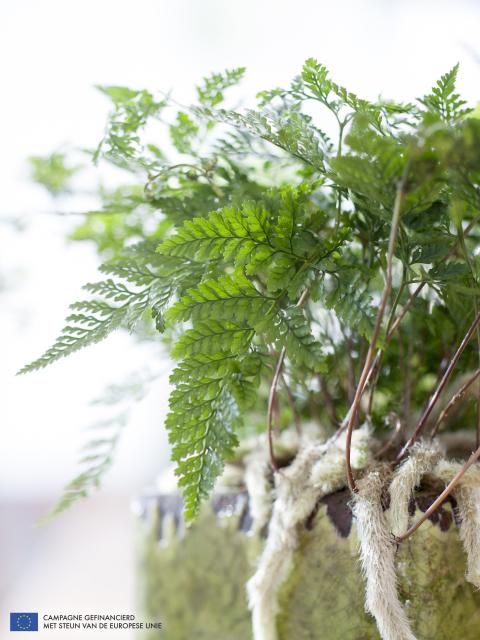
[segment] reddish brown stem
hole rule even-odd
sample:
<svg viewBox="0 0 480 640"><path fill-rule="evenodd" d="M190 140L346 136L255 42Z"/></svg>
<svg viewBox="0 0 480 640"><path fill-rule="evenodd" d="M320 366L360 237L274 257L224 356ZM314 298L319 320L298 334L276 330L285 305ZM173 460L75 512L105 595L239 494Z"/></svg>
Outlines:
<svg viewBox="0 0 480 640"><path fill-rule="evenodd" d="M405 316L412 307L416 299L427 283L423 282L418 284L400 313L393 322L388 331L385 340L386 344L388 344L397 330ZM375 370L379 368L384 351L380 349L377 353L369 371L363 383L363 389L375 373ZM354 404L352 404L349 411L336 433L334 437L338 437L349 424L350 424L353 412ZM464 230L465 236L480 220L480 215L474 218ZM450 250L439 262L441 264L456 252L458 240ZM351 474L351 470L347 461L347 476L349 480L349 485L352 489L355 485ZM477 427L477 436L480 446L480 407L479 405ZM351 434L347 435L347 443L350 439L349 449L351 445ZM348 451L347 458L349 459L350 455L350 451ZM363 372L359 382L362 382L363 374ZM353 422L355 423L356 415Z"/></svg>
<svg viewBox="0 0 480 640"><path fill-rule="evenodd" d="M480 312L475 318L469 329L462 340L456 352L450 362L428 403L413 433L396 458L397 462L402 459L407 451L416 441L419 435L426 424L429 417L459 360L463 352L480 322Z"/></svg>
<svg viewBox="0 0 480 640"><path fill-rule="evenodd" d="M353 475L351 464L351 447L352 435L357 419L360 407L360 404L367 381L370 377L375 354L376 346L378 340L385 311L392 287L392 281L393 259L398 233L401 209L403 201L406 178L406 170L403 177L398 186L393 210L391 228L388 245L386 279L385 285L380 302L377 314L370 344L351 408L347 426L345 455L348 485L352 491L356 491L356 484Z"/></svg>
<svg viewBox="0 0 480 640"><path fill-rule="evenodd" d="M404 387L403 410L403 421L405 425L409 423L412 392L412 369L411 365L413 353L413 335L410 331L408 338L408 342L407 355L405 365L404 375L405 383Z"/></svg>
<svg viewBox="0 0 480 640"><path fill-rule="evenodd" d="M389 342L395 333L398 327L405 316L411 308L413 304L423 288L427 282L421 282L416 288L409 298L402 310L393 322L387 334L386 338L386 342Z"/></svg>
<svg viewBox="0 0 480 640"><path fill-rule="evenodd" d="M480 446L470 457L468 461L463 466L449 483L443 491L426 511L422 515L405 533L395 538L398 543L403 542L411 536L442 504L455 488L468 469L477 461L480 456Z"/></svg>
<svg viewBox="0 0 480 640"><path fill-rule="evenodd" d="M384 342L388 344L397 330L404 317L412 307L416 299L426 284L426 282L421 282L416 288L409 298L402 310L393 322L388 331ZM364 389L370 380L378 372L383 354L383 350L379 350L376 355L374 360L363 384ZM354 407L353 403L346 417L346 418L340 426L337 433L338 436L350 422ZM441 264L455 253L458 244L457 240L450 250L439 262ZM467 226L464 231L465 236L480 220L480 215L474 218ZM479 405L477 419L477 440L480 447L480 403ZM347 464L347 477L348 475L348 462Z"/></svg>
<svg viewBox="0 0 480 640"><path fill-rule="evenodd" d="M457 402L461 400L466 392L470 387L477 379L480 375L480 369L479 369L468 379L454 395L440 414L431 432L431 436L432 440L436 435L439 429L440 425L447 416L450 411Z"/></svg>

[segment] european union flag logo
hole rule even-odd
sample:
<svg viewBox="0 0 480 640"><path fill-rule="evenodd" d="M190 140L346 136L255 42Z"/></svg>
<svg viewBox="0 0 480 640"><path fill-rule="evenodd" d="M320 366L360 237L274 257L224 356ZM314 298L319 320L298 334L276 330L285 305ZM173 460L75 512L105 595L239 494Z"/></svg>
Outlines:
<svg viewBox="0 0 480 640"><path fill-rule="evenodd" d="M10 612L10 631L38 631L38 613L14 612Z"/></svg>

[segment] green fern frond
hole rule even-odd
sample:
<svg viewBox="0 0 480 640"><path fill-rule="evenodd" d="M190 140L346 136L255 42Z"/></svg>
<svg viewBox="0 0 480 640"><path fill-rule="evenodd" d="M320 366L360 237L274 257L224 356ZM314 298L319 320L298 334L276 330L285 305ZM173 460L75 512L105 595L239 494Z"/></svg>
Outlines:
<svg viewBox="0 0 480 640"><path fill-rule="evenodd" d="M114 262L105 264L100 266L100 271L107 274L113 275L137 286L142 286L150 284L155 277L155 275L148 265L137 262L130 259L126 259L122 260L117 260Z"/></svg>
<svg viewBox="0 0 480 640"><path fill-rule="evenodd" d="M197 217L185 222L173 235L159 246L158 251L164 256L181 258L206 263L212 261L244 269L247 275L257 275L270 293L285 289L306 263L311 263L318 251L319 238L312 231L301 228L301 221L305 219L311 207L311 188L294 188L285 188L272 192L270 201L266 203L245 202L240 208L229 207L211 213L206 217Z"/></svg>
<svg viewBox="0 0 480 640"><path fill-rule="evenodd" d="M27 373L45 367L61 358L69 355L85 347L105 339L111 332L120 327L128 312L128 307L115 307L101 302L85 301L72 304L71 309L86 311L88 313L74 313L66 317L67 324L55 342L41 357L22 368L18 374Z"/></svg>
<svg viewBox="0 0 480 640"><path fill-rule="evenodd" d="M189 519L196 513L244 429L256 429L265 413L275 357L285 348L289 407L278 411L278 426L288 426L294 413L306 418L334 428L349 406L378 311L375 306L390 278L377 346L383 350L382 366L372 385L368 419L382 432L387 414L398 414L406 425L425 403L426 380L436 375L451 346L461 341L465 323L478 305L478 240L480 120L471 116L455 89L458 67L443 75L429 95L413 105L366 101L332 80L325 66L310 58L288 88L261 92L258 110L235 112L222 107L225 91L241 79L243 68L210 75L197 88L198 106L179 111L169 98L158 100L150 92L119 87L102 88L114 104L98 154L130 171L135 184L100 194L104 206L86 216L71 238L95 242L98 251L111 259L101 269L104 279L86 286L91 299L73 304L66 329L45 355L21 371L31 371L102 339L117 327L133 330L144 339L165 343L178 363L171 377L172 388L167 425ZM67 489L65 502L87 493L97 479L111 441L101 433L84 455L85 468ZM174 147L174 158L149 138L153 123L168 103L163 123ZM464 372L479 366L476 342L467 344L460 366ZM66 162L48 163L48 185L64 183ZM390 242L394 201L399 206L396 242ZM324 132L317 113L335 125L333 142ZM383 332L400 317L395 338L387 343ZM415 362L415 375L406 389L404 373ZM317 396L318 373L324 373L320 390L325 402ZM143 321L153 319L162 337Z"/></svg>
<svg viewBox="0 0 480 640"><path fill-rule="evenodd" d="M303 258L294 254L292 243L294 219L284 210L276 223L269 212L262 205L254 203L244 203L241 209L227 208L211 213L207 218L199 217L185 222L175 235L164 242L159 248L159 252L173 256L187 256L200 261L219 260L232 263L236 266L248 266L248 271L253 273L257 264L265 264L279 254L285 254L291 260Z"/></svg>
<svg viewBox="0 0 480 640"><path fill-rule="evenodd" d="M108 119L104 137L98 146L93 157L95 163L102 154L119 166L128 166L130 160L136 159L142 164L148 166L140 157L142 146L139 133L150 117L157 117L166 104L165 100L157 101L150 92L143 90L137 91L121 86L100 86L96 87L112 101L114 108Z"/></svg>
<svg viewBox="0 0 480 640"><path fill-rule="evenodd" d="M428 111L447 123L450 123L460 119L472 111L472 109L464 108L467 103L465 100L461 99L459 94L455 92L456 87L456 83L459 67L458 62L450 71L440 77L435 86L432 88L431 93L423 97L420 101L427 109Z"/></svg>
<svg viewBox="0 0 480 640"><path fill-rule="evenodd" d="M177 113L176 124L170 126L169 131L172 142L177 150L181 153L192 153L192 142L198 130L198 125L196 125L187 113L181 111Z"/></svg>
<svg viewBox="0 0 480 640"><path fill-rule="evenodd" d="M131 409L131 403L136 403L142 401L148 391L149 384L157 376L147 373L136 373L120 384L111 385L106 388L104 394L91 402L91 406L100 406L116 407L120 410L108 419L97 422L88 428L88 432L95 434L95 437L90 437L81 449L79 463L81 470L66 486L61 496L54 506L44 517L40 519L39 524L45 523L66 510L80 500L88 496L94 491L98 489L104 477L113 463L115 454L124 429L127 425Z"/></svg>
<svg viewBox="0 0 480 640"><path fill-rule="evenodd" d="M299 366L303 365L316 372L325 371L325 357L321 345L312 335L310 324L303 309L299 307L291 307L287 309L281 309L276 313L262 319L256 326L256 331L264 333L266 340L275 345L277 349L285 348L288 357Z"/></svg>
<svg viewBox="0 0 480 640"><path fill-rule="evenodd" d="M222 73L214 73L204 79L202 84L196 88L199 101L201 104L210 107L214 107L224 100L224 91L240 82L244 75L246 70L244 67L234 68L235 69L226 70Z"/></svg>
<svg viewBox="0 0 480 640"><path fill-rule="evenodd" d="M231 111L220 110L212 114L215 120L233 125L241 131L245 131L254 136L273 144L298 160L322 172L325 168L324 163L325 155L331 151L331 142L325 133L313 125L310 117L299 112L291 112L287 118L274 114L249 110L242 114Z"/></svg>
<svg viewBox="0 0 480 640"><path fill-rule="evenodd" d="M103 299L84 300L74 303L69 307L75 312L66 317L67 324L55 342L41 357L22 368L18 374L22 374L45 367L59 359L90 345L100 342L116 329L123 327L131 331L149 308L156 317L158 327L163 326L163 319L161 315L171 296L171 284L156 277L152 277L149 285L137 291L131 291L124 285L110 279L96 283L85 284L85 289L95 295L101 295Z"/></svg>
<svg viewBox="0 0 480 640"><path fill-rule="evenodd" d="M79 462L83 469L77 476L66 485L60 498L50 511L38 523L44 524L61 513L67 510L80 500L89 496L94 490L98 489L103 478L110 468L113 462L115 452L122 432L126 424L127 414L123 413L108 420L94 425L95 429L107 430L108 435L104 437L90 440L82 449L82 454Z"/></svg>
<svg viewBox="0 0 480 640"><path fill-rule="evenodd" d="M187 330L178 340L172 348L172 356L176 358L183 358L196 355L200 353L215 353L222 350L237 353L246 351L255 331L251 327L238 324L227 320L221 321L211 319L207 322L197 322L194 329Z"/></svg>
<svg viewBox="0 0 480 640"><path fill-rule="evenodd" d="M231 370L232 363L234 362L236 355L229 351L219 351L215 353L200 353L184 359L175 369L171 376L171 382L178 383L188 381L193 377L198 378L209 376L216 380L219 379ZM174 391L172 397L174 399Z"/></svg>
<svg viewBox="0 0 480 640"><path fill-rule="evenodd" d="M328 309L333 309L342 324L365 338L369 339L373 327L375 315L375 310L372 305L371 297L368 292L368 282L363 274L352 276L349 281L337 281L336 286L330 291L324 291L324 298L325 304Z"/></svg>
<svg viewBox="0 0 480 640"><path fill-rule="evenodd" d="M253 321L260 318L271 310L275 304L276 299L262 294L258 291L249 279L241 274L221 276L217 279L209 279L199 284L197 288L191 288L167 311L166 316L169 321L206 320L212 317L221 320L228 320L240 322L245 321Z"/></svg>
<svg viewBox="0 0 480 640"><path fill-rule="evenodd" d="M211 490L217 477L222 472L225 460L231 456L238 443L236 433L243 422L241 409L251 405L256 398L262 366L256 353L249 351L249 344L245 341L237 353L227 350L211 353L199 353L187 358L175 368L170 379L174 387L169 400L170 409L166 423L173 452L172 457L177 463L176 471L185 501L186 517L191 520L198 511L201 502ZM202 324L202 331L208 329Z"/></svg>
<svg viewBox="0 0 480 640"><path fill-rule="evenodd" d="M170 380L177 386L170 398L170 412L167 417L166 424L172 449L172 457L177 463L176 471L185 501L185 514L187 519L192 519L198 511L201 501L211 490L215 480L223 469L224 460L232 454L238 443L234 430L241 422L237 404L228 386L228 364L223 364L224 368L217 368L222 355L218 354L204 362L198 358L176 369ZM225 362L232 362L233 356L226 356ZM217 377L207 376L215 372Z"/></svg>

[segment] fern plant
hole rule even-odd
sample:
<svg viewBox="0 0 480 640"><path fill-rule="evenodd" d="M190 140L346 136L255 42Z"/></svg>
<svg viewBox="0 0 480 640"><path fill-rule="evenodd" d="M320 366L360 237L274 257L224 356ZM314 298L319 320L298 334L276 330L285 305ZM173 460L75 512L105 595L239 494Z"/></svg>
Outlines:
<svg viewBox="0 0 480 640"><path fill-rule="evenodd" d="M113 104L103 140L93 154L94 163L111 162L129 175L129 185L112 191L100 190L103 206L87 215L71 235L76 240L94 242L105 261L100 269L105 279L85 286L89 299L73 304L65 329L46 354L21 369L24 374L107 337L114 329L127 329L145 340L163 341L177 363L171 377L170 411L166 423L188 518L192 519L242 437L252 432L316 419L326 431L355 428L361 412L381 438L400 423L402 435L391 447L407 446L421 410L429 398L478 313L480 182L480 122L455 91L458 65L442 77L428 94L407 104L362 99L333 81L324 66L310 58L289 87L260 92L256 109L234 110L228 107L227 92L244 75L244 68L213 74L197 87L197 104L179 108L173 99L123 87L99 87ZM58 192L71 173L57 155L34 162L35 177ZM479 366L477 326L447 379L460 381L477 371ZM480 433L476 404L466 399L446 427L468 426ZM168 135L160 146L152 121L161 121ZM90 490L88 473L86 487L78 480L74 490ZM432 425L429 413L421 428Z"/></svg>

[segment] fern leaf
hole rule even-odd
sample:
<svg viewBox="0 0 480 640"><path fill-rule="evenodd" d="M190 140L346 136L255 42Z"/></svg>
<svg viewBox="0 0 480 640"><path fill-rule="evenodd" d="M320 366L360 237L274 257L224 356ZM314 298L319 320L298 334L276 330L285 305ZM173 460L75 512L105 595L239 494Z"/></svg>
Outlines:
<svg viewBox="0 0 480 640"><path fill-rule="evenodd" d="M472 109L464 108L467 102L460 98L459 94L455 92L457 76L459 68L458 62L452 69L441 77L428 95L424 96L420 101L427 109L428 111L447 123L450 123L460 119L472 111Z"/></svg>
<svg viewBox="0 0 480 640"><path fill-rule="evenodd" d="M313 233L300 228L300 221L304 220L310 205L311 189L300 188L284 188L272 193L272 201L268 203L268 207L261 203L247 202L240 208L226 208L211 213L206 217L198 217L184 223L175 233L157 249L161 254L170 258L181 258L203 262L211 261L228 264L238 268L244 268L247 275L257 275L270 293L286 289L298 270L318 252L319 239Z"/></svg>
<svg viewBox="0 0 480 640"><path fill-rule="evenodd" d="M185 511L187 519L192 519L198 511L202 499L208 495L218 475L222 472L225 460L231 456L238 443L235 433L242 424L240 406L250 406L256 398L261 365L255 352L240 356L229 350L212 354L203 353L188 357L172 372L171 381L174 387L169 400L170 410L166 423L174 459L177 463L176 473L185 498Z"/></svg>
<svg viewBox="0 0 480 640"><path fill-rule="evenodd" d="M158 249L162 254L192 258L200 261L219 260L233 263L236 267L247 266L248 273L254 273L257 266L267 264L278 255L291 262L302 257L294 254L292 241L294 220L291 211L283 209L277 223L263 206L252 202L246 202L241 209L227 208L212 213L207 217L198 217L184 223L174 236L165 241Z"/></svg>
<svg viewBox="0 0 480 640"><path fill-rule="evenodd" d="M99 90L111 99L114 108L108 119L105 135L98 147L93 157L95 163L102 154L121 166L127 165L129 160L136 158L140 160L140 155L142 151L142 145L140 139L140 131L151 117L157 117L160 112L166 104L165 100L157 101L150 92L145 90L137 91L125 87L115 86L96 86Z"/></svg>
<svg viewBox="0 0 480 640"><path fill-rule="evenodd" d="M74 313L70 314L66 319L67 324L55 342L41 357L22 368L18 374L27 373L44 367L83 348L99 342L104 339L115 330L122 327L132 330L140 318L150 309L157 321L157 328L161 329L163 325L161 314L171 295L171 284L153 276L148 286L136 291L131 291L124 285L110 279L96 283L89 283L83 288L95 295L102 295L103 299L86 300L74 303L70 307Z"/></svg>
<svg viewBox="0 0 480 640"><path fill-rule="evenodd" d="M27 373L44 367L87 346L94 344L106 338L111 332L120 327L127 313L127 309L123 307L116 307L103 303L96 304L92 301L86 301L73 304L71 308L85 310L89 313L77 313L69 315L66 319L67 324L53 345L39 358L21 369L18 374Z"/></svg>
<svg viewBox="0 0 480 640"><path fill-rule="evenodd" d="M224 101L224 91L229 88L239 83L245 73L245 67L240 67L234 69L226 70L222 73L214 73L204 79L202 85L197 87L197 93L200 103L206 106L213 107Z"/></svg>
<svg viewBox="0 0 480 640"><path fill-rule="evenodd" d="M170 412L167 417L166 424L172 449L172 457L177 463L176 473L185 498L185 515L187 519L192 519L198 511L202 499L206 497L211 490L215 480L223 469L224 460L230 456L238 443L234 430L240 423L240 416L236 402L228 387L228 364L223 371L218 365L222 355L218 354L204 362L198 357L174 371L170 380L177 386L170 398ZM226 357L226 362L233 357L232 355ZM215 371L218 377L212 376Z"/></svg>
<svg viewBox="0 0 480 640"><path fill-rule="evenodd" d="M325 66L321 65L318 61L313 58L309 58L304 63L301 76L303 81L309 90L318 98L323 102L327 102L330 93L332 88L332 83L328 76L328 71Z"/></svg>
<svg viewBox="0 0 480 640"><path fill-rule="evenodd" d="M246 351L254 333L253 329L249 326L245 326L225 320L221 321L211 319L207 322L197 322L194 329L188 330L181 336L172 349L172 356L176 358L183 358L196 355L200 353L215 353L222 350L230 351L233 353L237 353Z"/></svg>
<svg viewBox="0 0 480 640"><path fill-rule="evenodd" d="M199 284L197 288L190 288L167 312L167 317L169 321L206 320L212 317L221 320L228 320L241 322L260 318L270 310L275 304L275 298L263 295L258 291L249 279L238 273L233 276L229 275L223 276L217 279L209 279Z"/></svg>
<svg viewBox="0 0 480 640"><path fill-rule="evenodd" d="M325 357L321 346L311 333L310 324L305 315L304 310L299 307L292 307L285 310L280 310L276 313L261 320L256 326L256 330L264 333L267 340L275 345L278 349L285 348L288 357L298 365L304 365L314 371L319 372L325 370Z"/></svg>
<svg viewBox="0 0 480 640"><path fill-rule="evenodd" d="M211 115L217 120L230 124L237 128L274 145L300 161L307 164L321 172L325 171L324 160L326 153L330 151L331 145L329 138L325 133L313 125L310 117L299 112L291 112L287 118L273 114L249 110L242 114L221 110Z"/></svg>
<svg viewBox="0 0 480 640"><path fill-rule="evenodd" d="M135 285L140 286L148 285L155 278L155 274L150 269L148 265L140 264L135 261L124 259L126 260L118 260L114 262L105 264L100 267L100 271L107 274L113 275Z"/></svg>
<svg viewBox="0 0 480 640"><path fill-rule="evenodd" d="M127 425L130 412L130 403L142 401L148 390L148 384L156 377L149 374L137 374L130 376L124 383L111 385L107 388L102 396L90 403L94 405L123 407L120 411L111 417L91 425L88 430L100 435L87 440L86 444L82 447L79 462L81 470L65 487L61 496L51 510L40 520L40 524L47 522L72 506L78 501L88 496L99 487L104 477L112 465L116 450L124 429Z"/></svg>
<svg viewBox="0 0 480 640"><path fill-rule="evenodd" d="M82 448L82 456L78 462L85 468L78 475L67 484L60 498L51 510L39 522L45 523L71 507L80 500L86 497L99 487L103 478L112 465L115 452L123 429L126 423L126 415L121 415L94 426L98 428L113 428L110 437L101 438L90 441Z"/></svg>
<svg viewBox="0 0 480 640"><path fill-rule="evenodd" d="M369 339L373 328L375 313L372 303L371 297L368 293L368 282L363 274L352 277L349 281L338 281L336 287L332 290L325 294L324 302L327 308L334 310L342 324L366 338Z"/></svg>

